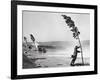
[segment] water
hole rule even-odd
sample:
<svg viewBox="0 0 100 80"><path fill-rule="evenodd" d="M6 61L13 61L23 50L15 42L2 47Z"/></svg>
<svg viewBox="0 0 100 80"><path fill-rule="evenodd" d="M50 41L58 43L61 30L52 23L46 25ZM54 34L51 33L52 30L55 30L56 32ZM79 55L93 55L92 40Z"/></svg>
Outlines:
<svg viewBox="0 0 100 80"><path fill-rule="evenodd" d="M63 47L60 43L60 45L56 44L58 45L54 45L57 47L50 48L46 48L46 51L48 52L45 53L37 51L31 50L27 53L29 54L24 54L28 57L29 61L30 59L32 63L33 61L33 65L34 64L37 66L35 68L40 68L51 67L70 67L71 59L72 61L71 55L72 55L74 50L73 46L69 45L63 44ZM90 54L89 45L85 45L87 46L83 46L83 52L84 62L86 66L88 65L89 67L90 61L90 56L89 58ZM78 57L75 62L77 64L81 64L82 62L81 55L79 52ZM32 69L33 67L34 69L34 67L35 66L31 67ZM50 43L49 44L50 46Z"/></svg>

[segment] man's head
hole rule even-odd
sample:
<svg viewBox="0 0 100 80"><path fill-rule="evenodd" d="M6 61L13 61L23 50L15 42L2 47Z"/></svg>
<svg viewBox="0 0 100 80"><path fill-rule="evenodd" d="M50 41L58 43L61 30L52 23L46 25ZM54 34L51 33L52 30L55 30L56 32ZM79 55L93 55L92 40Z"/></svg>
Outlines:
<svg viewBox="0 0 100 80"><path fill-rule="evenodd" d="M80 48L80 46L75 46L76 49Z"/></svg>

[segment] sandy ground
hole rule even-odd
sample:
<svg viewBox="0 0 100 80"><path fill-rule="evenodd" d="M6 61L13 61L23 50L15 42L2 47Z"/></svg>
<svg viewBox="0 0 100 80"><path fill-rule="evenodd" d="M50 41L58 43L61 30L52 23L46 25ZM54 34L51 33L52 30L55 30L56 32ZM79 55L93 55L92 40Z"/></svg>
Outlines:
<svg viewBox="0 0 100 80"><path fill-rule="evenodd" d="M46 52L47 53L44 53L40 51L36 51L34 46L32 49L29 49L25 47L24 46L23 44L23 54L24 54L23 61L23 67L24 69L29 68L38 68L53 67L70 67L71 59L72 61L71 55L73 54L74 50L74 46L71 46L74 44L71 42L61 42L57 41L59 42L43 42L38 44L42 44L40 45L45 48ZM90 57L88 56L90 56L89 41L85 41L82 46L83 50L84 63L85 65L83 66L85 66L89 66L90 62ZM79 52L76 60L75 63L76 65L74 66L82 66L84 65L80 65L82 64L81 54ZM24 53L26 51L28 51L28 53ZM29 43L30 46L32 43Z"/></svg>
<svg viewBox="0 0 100 80"><path fill-rule="evenodd" d="M68 55L65 55L61 54L57 55L57 52L53 52L41 53L37 51L33 51L27 54L25 54L29 61L28 60L27 65L24 65L26 62L27 61L23 60L23 68L38 68L53 67L70 67L70 65L72 58L67 56ZM89 58L84 58L84 61L85 65L83 66L89 66ZM78 57L75 63L77 64L81 64L82 63L82 59L79 57ZM80 65L75 65L78 66Z"/></svg>

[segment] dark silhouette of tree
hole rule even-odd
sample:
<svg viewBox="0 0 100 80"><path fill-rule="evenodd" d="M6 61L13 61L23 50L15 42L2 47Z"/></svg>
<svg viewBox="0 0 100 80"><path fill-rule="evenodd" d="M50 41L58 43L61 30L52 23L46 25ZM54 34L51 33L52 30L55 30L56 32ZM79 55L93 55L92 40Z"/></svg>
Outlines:
<svg viewBox="0 0 100 80"><path fill-rule="evenodd" d="M25 36L24 39L26 45L27 47L27 38Z"/></svg>
<svg viewBox="0 0 100 80"><path fill-rule="evenodd" d="M31 33L30 35L31 39L34 43L35 41L35 39L33 35Z"/></svg>
<svg viewBox="0 0 100 80"><path fill-rule="evenodd" d="M72 18L71 17L64 15L61 16L64 18L67 25L67 27L68 25L70 29L71 28L72 33L73 31L73 36L77 41L78 39L78 41L80 45L81 52L82 64L84 64L83 55L82 47L81 42L79 36L80 33L78 29L75 25L74 21L70 19Z"/></svg>

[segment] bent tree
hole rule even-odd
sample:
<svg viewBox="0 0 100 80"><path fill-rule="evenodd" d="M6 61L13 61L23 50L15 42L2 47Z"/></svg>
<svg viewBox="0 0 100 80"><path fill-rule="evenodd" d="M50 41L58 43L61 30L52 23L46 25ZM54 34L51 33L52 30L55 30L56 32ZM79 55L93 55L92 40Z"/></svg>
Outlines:
<svg viewBox="0 0 100 80"><path fill-rule="evenodd" d="M70 19L72 18L71 17L64 15L61 16L64 18L67 25L68 27L69 25L69 27L73 33L73 37L77 40L78 40L80 47L81 51L79 52L81 52L82 64L84 64L83 55L82 47L81 42L79 36L80 33L78 29L75 25L74 21Z"/></svg>

